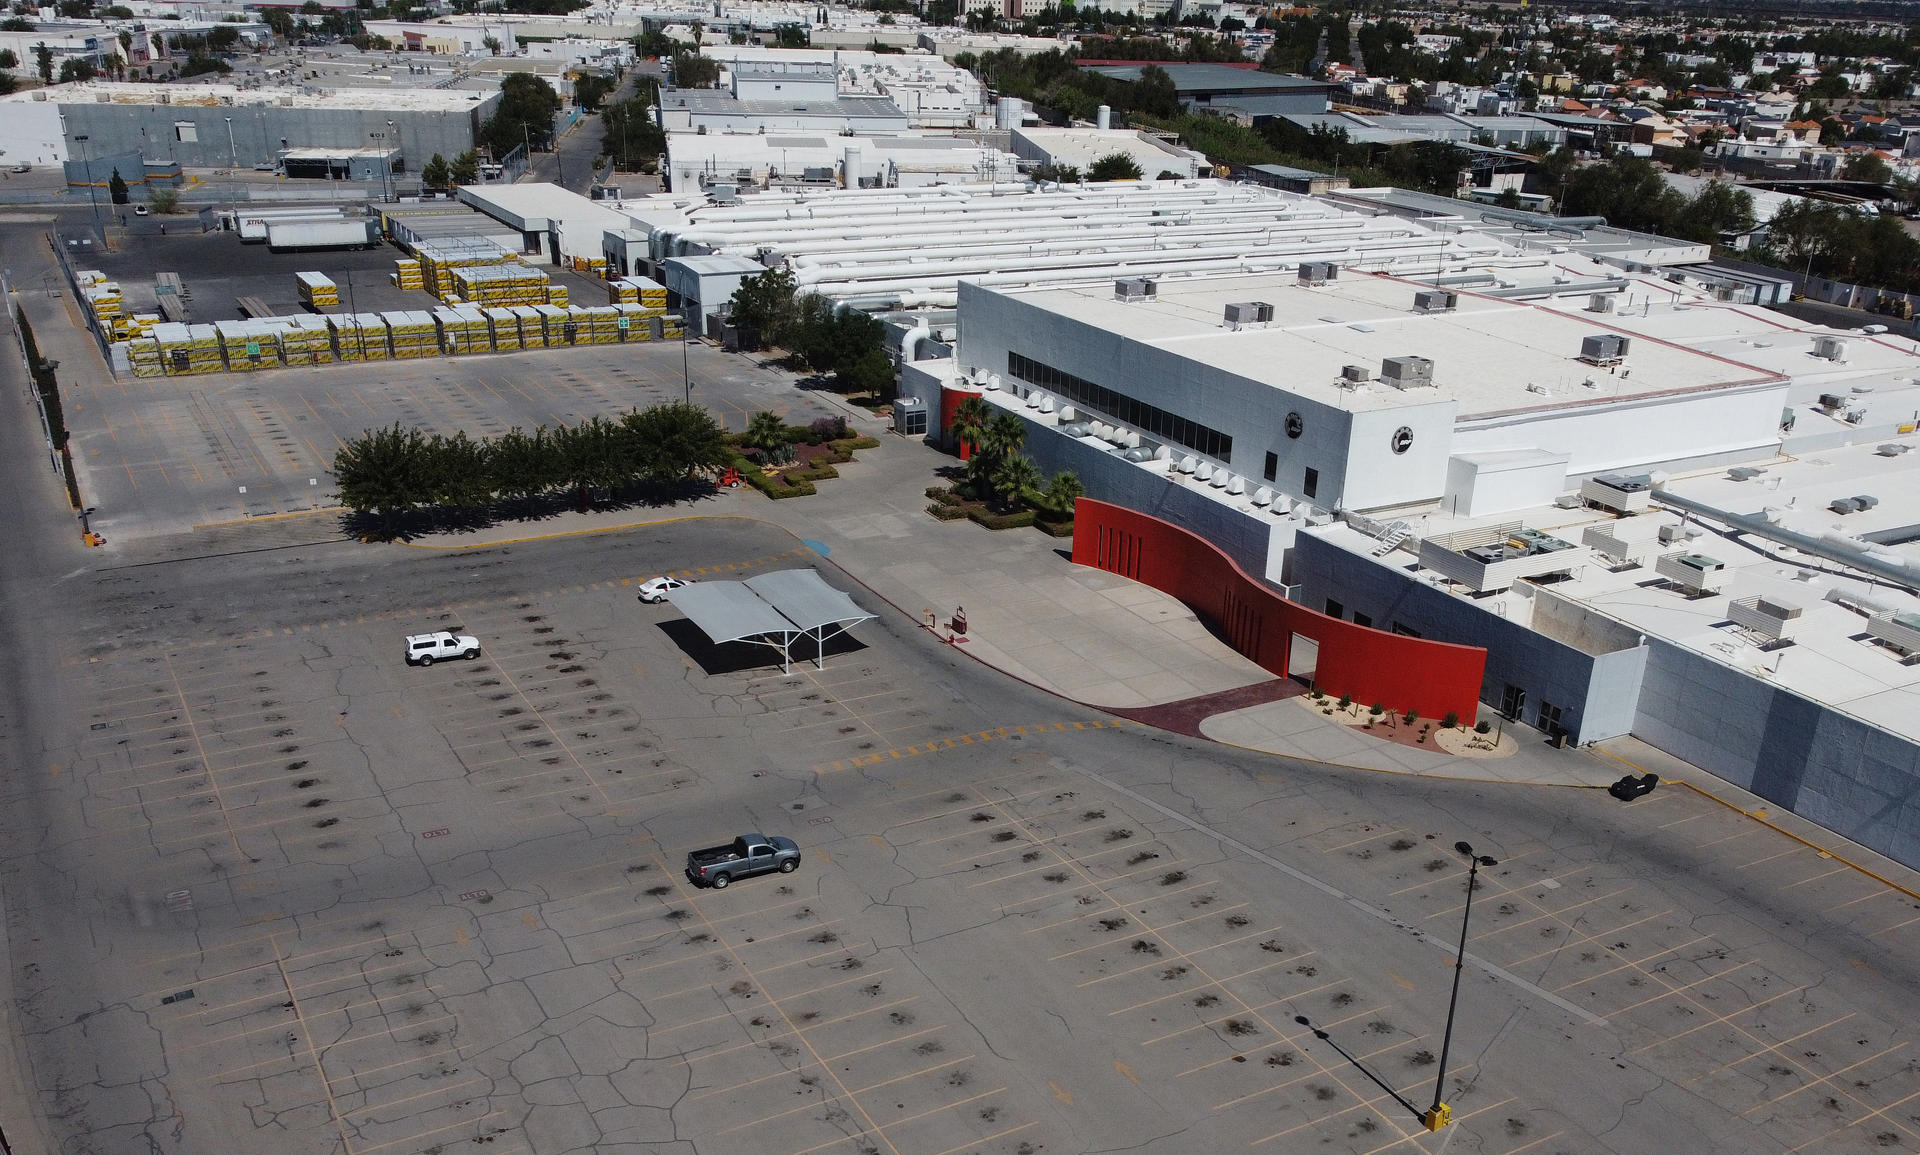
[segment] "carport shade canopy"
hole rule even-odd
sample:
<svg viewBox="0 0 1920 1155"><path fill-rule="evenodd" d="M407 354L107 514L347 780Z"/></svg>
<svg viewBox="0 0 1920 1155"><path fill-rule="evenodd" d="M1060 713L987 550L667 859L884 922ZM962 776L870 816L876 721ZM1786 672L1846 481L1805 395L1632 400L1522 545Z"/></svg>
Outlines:
<svg viewBox="0 0 1920 1155"><path fill-rule="evenodd" d="M769 646L781 655L783 672L791 672L791 648L796 639L809 638L815 642L817 668L824 668L824 645L833 638L874 617L860 609L847 594L828 585L814 569L793 569L763 574L749 580L692 583L670 591L666 597L715 643L744 642Z"/></svg>

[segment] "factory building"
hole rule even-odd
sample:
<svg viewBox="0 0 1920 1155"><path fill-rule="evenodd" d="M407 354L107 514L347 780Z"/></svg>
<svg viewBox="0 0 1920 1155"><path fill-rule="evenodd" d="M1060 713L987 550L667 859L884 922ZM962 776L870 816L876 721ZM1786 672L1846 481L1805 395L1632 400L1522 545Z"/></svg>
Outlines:
<svg viewBox="0 0 1920 1155"><path fill-rule="evenodd" d="M90 82L0 96L0 147L8 157L41 158L47 163L125 156L189 168L278 168L284 156L320 149L393 153L396 171L416 171L435 153L450 157L472 149L477 131L498 105L498 93L426 88L406 90L340 89L313 93L220 85Z"/></svg>

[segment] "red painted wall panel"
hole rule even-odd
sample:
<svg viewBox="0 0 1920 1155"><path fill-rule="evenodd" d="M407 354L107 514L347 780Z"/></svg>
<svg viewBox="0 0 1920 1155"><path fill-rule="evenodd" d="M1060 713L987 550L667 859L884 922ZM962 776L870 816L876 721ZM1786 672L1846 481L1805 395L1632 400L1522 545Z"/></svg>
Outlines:
<svg viewBox="0 0 1920 1155"><path fill-rule="evenodd" d="M1290 601L1244 571L1225 554L1195 534L1145 514L1083 497L1075 506L1073 561L1112 572L1173 595L1221 630L1238 652L1278 676L1287 676L1291 638L1296 633L1319 643L1314 683L1330 695L1350 694L1357 703L1381 703L1397 711L1416 710L1424 717L1441 718L1451 711L1468 721L1475 717L1486 657L1485 649L1408 637L1353 624Z"/></svg>
<svg viewBox="0 0 1920 1155"><path fill-rule="evenodd" d="M978 390L956 388L952 386L943 386L941 400L941 429L943 438L951 442L951 434L955 424L955 416L960 405L970 397L978 397L982 395ZM956 446L960 459L965 462L970 459L971 445L960 441Z"/></svg>

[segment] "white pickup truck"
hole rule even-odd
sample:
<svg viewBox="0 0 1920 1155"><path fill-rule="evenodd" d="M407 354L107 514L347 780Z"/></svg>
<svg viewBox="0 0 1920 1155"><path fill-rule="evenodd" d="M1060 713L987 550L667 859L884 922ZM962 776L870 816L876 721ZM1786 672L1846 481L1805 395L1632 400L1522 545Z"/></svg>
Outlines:
<svg viewBox="0 0 1920 1155"><path fill-rule="evenodd" d="M449 631L438 631L430 633L407 636L405 658L408 665L431 666L436 660L475 659L481 651L478 639L470 635L457 635Z"/></svg>

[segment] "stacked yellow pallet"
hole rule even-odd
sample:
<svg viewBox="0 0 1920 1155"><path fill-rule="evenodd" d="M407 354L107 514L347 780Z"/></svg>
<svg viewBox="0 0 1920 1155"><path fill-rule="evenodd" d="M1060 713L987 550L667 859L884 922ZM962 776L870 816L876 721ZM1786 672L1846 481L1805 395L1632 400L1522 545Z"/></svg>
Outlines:
<svg viewBox="0 0 1920 1155"><path fill-rule="evenodd" d="M153 326L160 323L162 319L158 314L136 314L115 316L103 319L109 334L109 342L122 342L149 335Z"/></svg>
<svg viewBox="0 0 1920 1155"><path fill-rule="evenodd" d="M605 344L616 343L619 339L619 331L616 324L618 316L617 310L610 306L573 307L570 312L577 326L577 344Z"/></svg>
<svg viewBox="0 0 1920 1155"><path fill-rule="evenodd" d="M335 356L342 361L377 360L388 359L390 355L388 322L379 313L359 313L325 317L332 331Z"/></svg>
<svg viewBox="0 0 1920 1155"><path fill-rule="evenodd" d="M225 321L214 323L214 327L228 370L239 371L278 367L281 363L279 325L267 319L242 321Z"/></svg>
<svg viewBox="0 0 1920 1155"><path fill-rule="evenodd" d="M338 288L334 281L320 272L297 272L296 277L301 301L315 309L339 307Z"/></svg>
<svg viewBox="0 0 1920 1155"><path fill-rule="evenodd" d="M389 329L392 356L397 359L416 359L430 356L439 352L439 336L433 313L421 311L387 312L382 315Z"/></svg>
<svg viewBox="0 0 1920 1155"><path fill-rule="evenodd" d="M454 294L473 304L488 307L543 303L548 299L549 279L545 272L517 264L512 264L450 269L449 278Z"/></svg>
<svg viewBox="0 0 1920 1155"><path fill-rule="evenodd" d="M75 273L81 293L103 329L110 327L114 318L120 317L125 309L120 287L117 282L110 281L103 272L95 270L85 270Z"/></svg>
<svg viewBox="0 0 1920 1155"><path fill-rule="evenodd" d="M462 295L454 285L454 274L482 267L494 267L518 263L520 255L494 242L480 239L457 239L414 245L413 250L420 263L425 289L438 297Z"/></svg>
<svg viewBox="0 0 1920 1155"><path fill-rule="evenodd" d="M664 286L649 278L636 276L613 279L608 282L609 300L612 304L636 304L664 309L667 303L667 291Z"/></svg>
<svg viewBox="0 0 1920 1155"><path fill-rule="evenodd" d="M283 325L280 335L282 355L285 365L325 364L335 360L332 329L326 317L310 315L298 315L272 319Z"/></svg>
<svg viewBox="0 0 1920 1155"><path fill-rule="evenodd" d="M163 323L154 327L153 335L158 344L163 373L170 376L223 371L225 366L218 334L213 325L197 324Z"/></svg>
<svg viewBox="0 0 1920 1155"><path fill-rule="evenodd" d="M597 276L605 277L607 272L607 263L604 258L598 257L589 258L576 256L572 258L571 264L574 271L584 273L590 273Z"/></svg>
<svg viewBox="0 0 1920 1155"><path fill-rule="evenodd" d="M484 308L480 310L487 322L492 349L497 352L518 351L522 346L518 318L511 306Z"/></svg>
<svg viewBox="0 0 1920 1155"><path fill-rule="evenodd" d="M618 314L618 324L620 328L620 339L624 342L648 341L654 338L654 323L662 310L634 304L613 305Z"/></svg>
<svg viewBox="0 0 1920 1155"><path fill-rule="evenodd" d="M530 305L511 306L509 310L515 316L521 348L544 348L547 343L545 333L544 319L537 307ZM496 348L500 347L496 333Z"/></svg>
<svg viewBox="0 0 1920 1155"><path fill-rule="evenodd" d="M534 310L539 316L542 324L545 344L550 347L562 347L576 343L569 311L566 307L548 304L532 306Z"/></svg>
<svg viewBox="0 0 1920 1155"><path fill-rule="evenodd" d="M419 290L424 288L424 282L421 262L416 259L400 259L395 262L397 271L389 278L395 286L404 289Z"/></svg>
<svg viewBox="0 0 1920 1155"><path fill-rule="evenodd" d="M137 377L158 377L163 375L160 347L158 340L152 337L139 337L128 341L128 354L133 374Z"/></svg>
<svg viewBox="0 0 1920 1155"><path fill-rule="evenodd" d="M656 334L662 338L679 339L685 337L685 330L682 319L678 316L670 315L657 319L661 326Z"/></svg>
<svg viewBox="0 0 1920 1155"><path fill-rule="evenodd" d="M569 303L569 291L565 285L550 284L545 303L553 306L566 307Z"/></svg>
<svg viewBox="0 0 1920 1155"><path fill-rule="evenodd" d="M432 316L438 328L441 350L450 354L482 353L492 351L491 336L486 316L477 309L465 306L456 308L444 307L432 311Z"/></svg>

